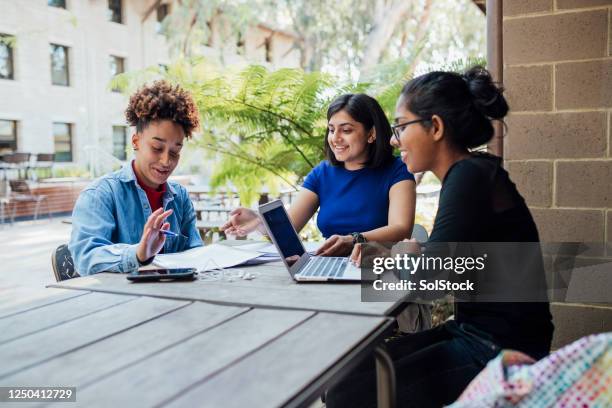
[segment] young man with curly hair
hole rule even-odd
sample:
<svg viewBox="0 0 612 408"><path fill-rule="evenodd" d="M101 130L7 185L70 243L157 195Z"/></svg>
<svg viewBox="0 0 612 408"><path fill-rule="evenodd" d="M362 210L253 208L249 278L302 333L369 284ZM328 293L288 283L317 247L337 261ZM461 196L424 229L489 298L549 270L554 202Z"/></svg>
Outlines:
<svg viewBox="0 0 612 408"><path fill-rule="evenodd" d="M126 113L127 122L136 129L131 139L135 158L121 169L96 180L81 193L73 211L73 227L69 248L74 260L77 272L82 276L102 272L116 272L127 273L135 271L139 266L151 263L156 254L162 251L166 253L178 252L203 245L195 224L195 212L185 188L167 180L177 166L184 141L199 124L198 111L190 93L165 81L157 81L144 87L131 96ZM168 230L177 234L167 235L161 230Z"/></svg>

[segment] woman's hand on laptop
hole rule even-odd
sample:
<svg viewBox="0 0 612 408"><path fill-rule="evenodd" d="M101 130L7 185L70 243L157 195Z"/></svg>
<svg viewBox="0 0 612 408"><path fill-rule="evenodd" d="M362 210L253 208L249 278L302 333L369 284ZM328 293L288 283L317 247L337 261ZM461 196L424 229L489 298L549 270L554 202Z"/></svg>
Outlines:
<svg viewBox="0 0 612 408"><path fill-rule="evenodd" d="M349 261L354 265L358 267L361 265L361 249L362 244L359 243L355 244L355 245L351 254L349 257Z"/></svg>
<svg viewBox="0 0 612 408"><path fill-rule="evenodd" d="M242 237L257 229L260 233L265 234L265 230L262 224L262 222L258 214L254 211L250 209L242 207L238 207L230 212L230 219L225 224L220 227L220 230L230 235L234 235Z"/></svg>
<svg viewBox="0 0 612 408"><path fill-rule="evenodd" d="M322 256L348 256L353 249L353 237L350 235L332 235L316 251L315 255Z"/></svg>
<svg viewBox="0 0 612 408"><path fill-rule="evenodd" d="M386 257L390 256L390 249L386 246L377 242L371 241L364 244L356 243L351 254L349 257L349 261L355 266L360 267L362 263L362 258L364 251L364 245L367 245L366 255L370 261L372 257Z"/></svg>

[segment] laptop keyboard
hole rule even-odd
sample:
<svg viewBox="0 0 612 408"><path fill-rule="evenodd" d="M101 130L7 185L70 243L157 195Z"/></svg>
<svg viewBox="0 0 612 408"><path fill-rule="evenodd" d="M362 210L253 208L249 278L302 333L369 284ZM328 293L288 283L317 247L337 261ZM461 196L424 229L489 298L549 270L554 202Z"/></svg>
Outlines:
<svg viewBox="0 0 612 408"><path fill-rule="evenodd" d="M299 275L306 277L322 277L335 278L342 277L346 268L348 262L348 258L340 257L312 257Z"/></svg>

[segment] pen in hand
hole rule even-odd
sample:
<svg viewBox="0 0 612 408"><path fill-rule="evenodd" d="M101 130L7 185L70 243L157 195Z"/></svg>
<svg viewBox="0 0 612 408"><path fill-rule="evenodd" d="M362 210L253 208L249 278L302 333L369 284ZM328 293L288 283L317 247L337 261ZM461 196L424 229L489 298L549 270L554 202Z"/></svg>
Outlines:
<svg viewBox="0 0 612 408"><path fill-rule="evenodd" d="M171 236L175 237L180 235L172 231L168 230L160 230L160 234L161 233L167 236Z"/></svg>

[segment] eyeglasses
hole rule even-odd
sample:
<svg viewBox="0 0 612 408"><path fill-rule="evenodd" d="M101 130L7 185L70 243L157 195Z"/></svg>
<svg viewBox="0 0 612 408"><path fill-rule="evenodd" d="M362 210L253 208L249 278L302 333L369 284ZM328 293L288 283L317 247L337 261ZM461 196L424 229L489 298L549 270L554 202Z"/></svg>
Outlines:
<svg viewBox="0 0 612 408"><path fill-rule="evenodd" d="M414 120L399 124L392 125L391 128L393 132L393 134L398 144L400 144L400 137L401 135L404 131L406 127L412 124L429 121L426 119L416 119L418 120Z"/></svg>

